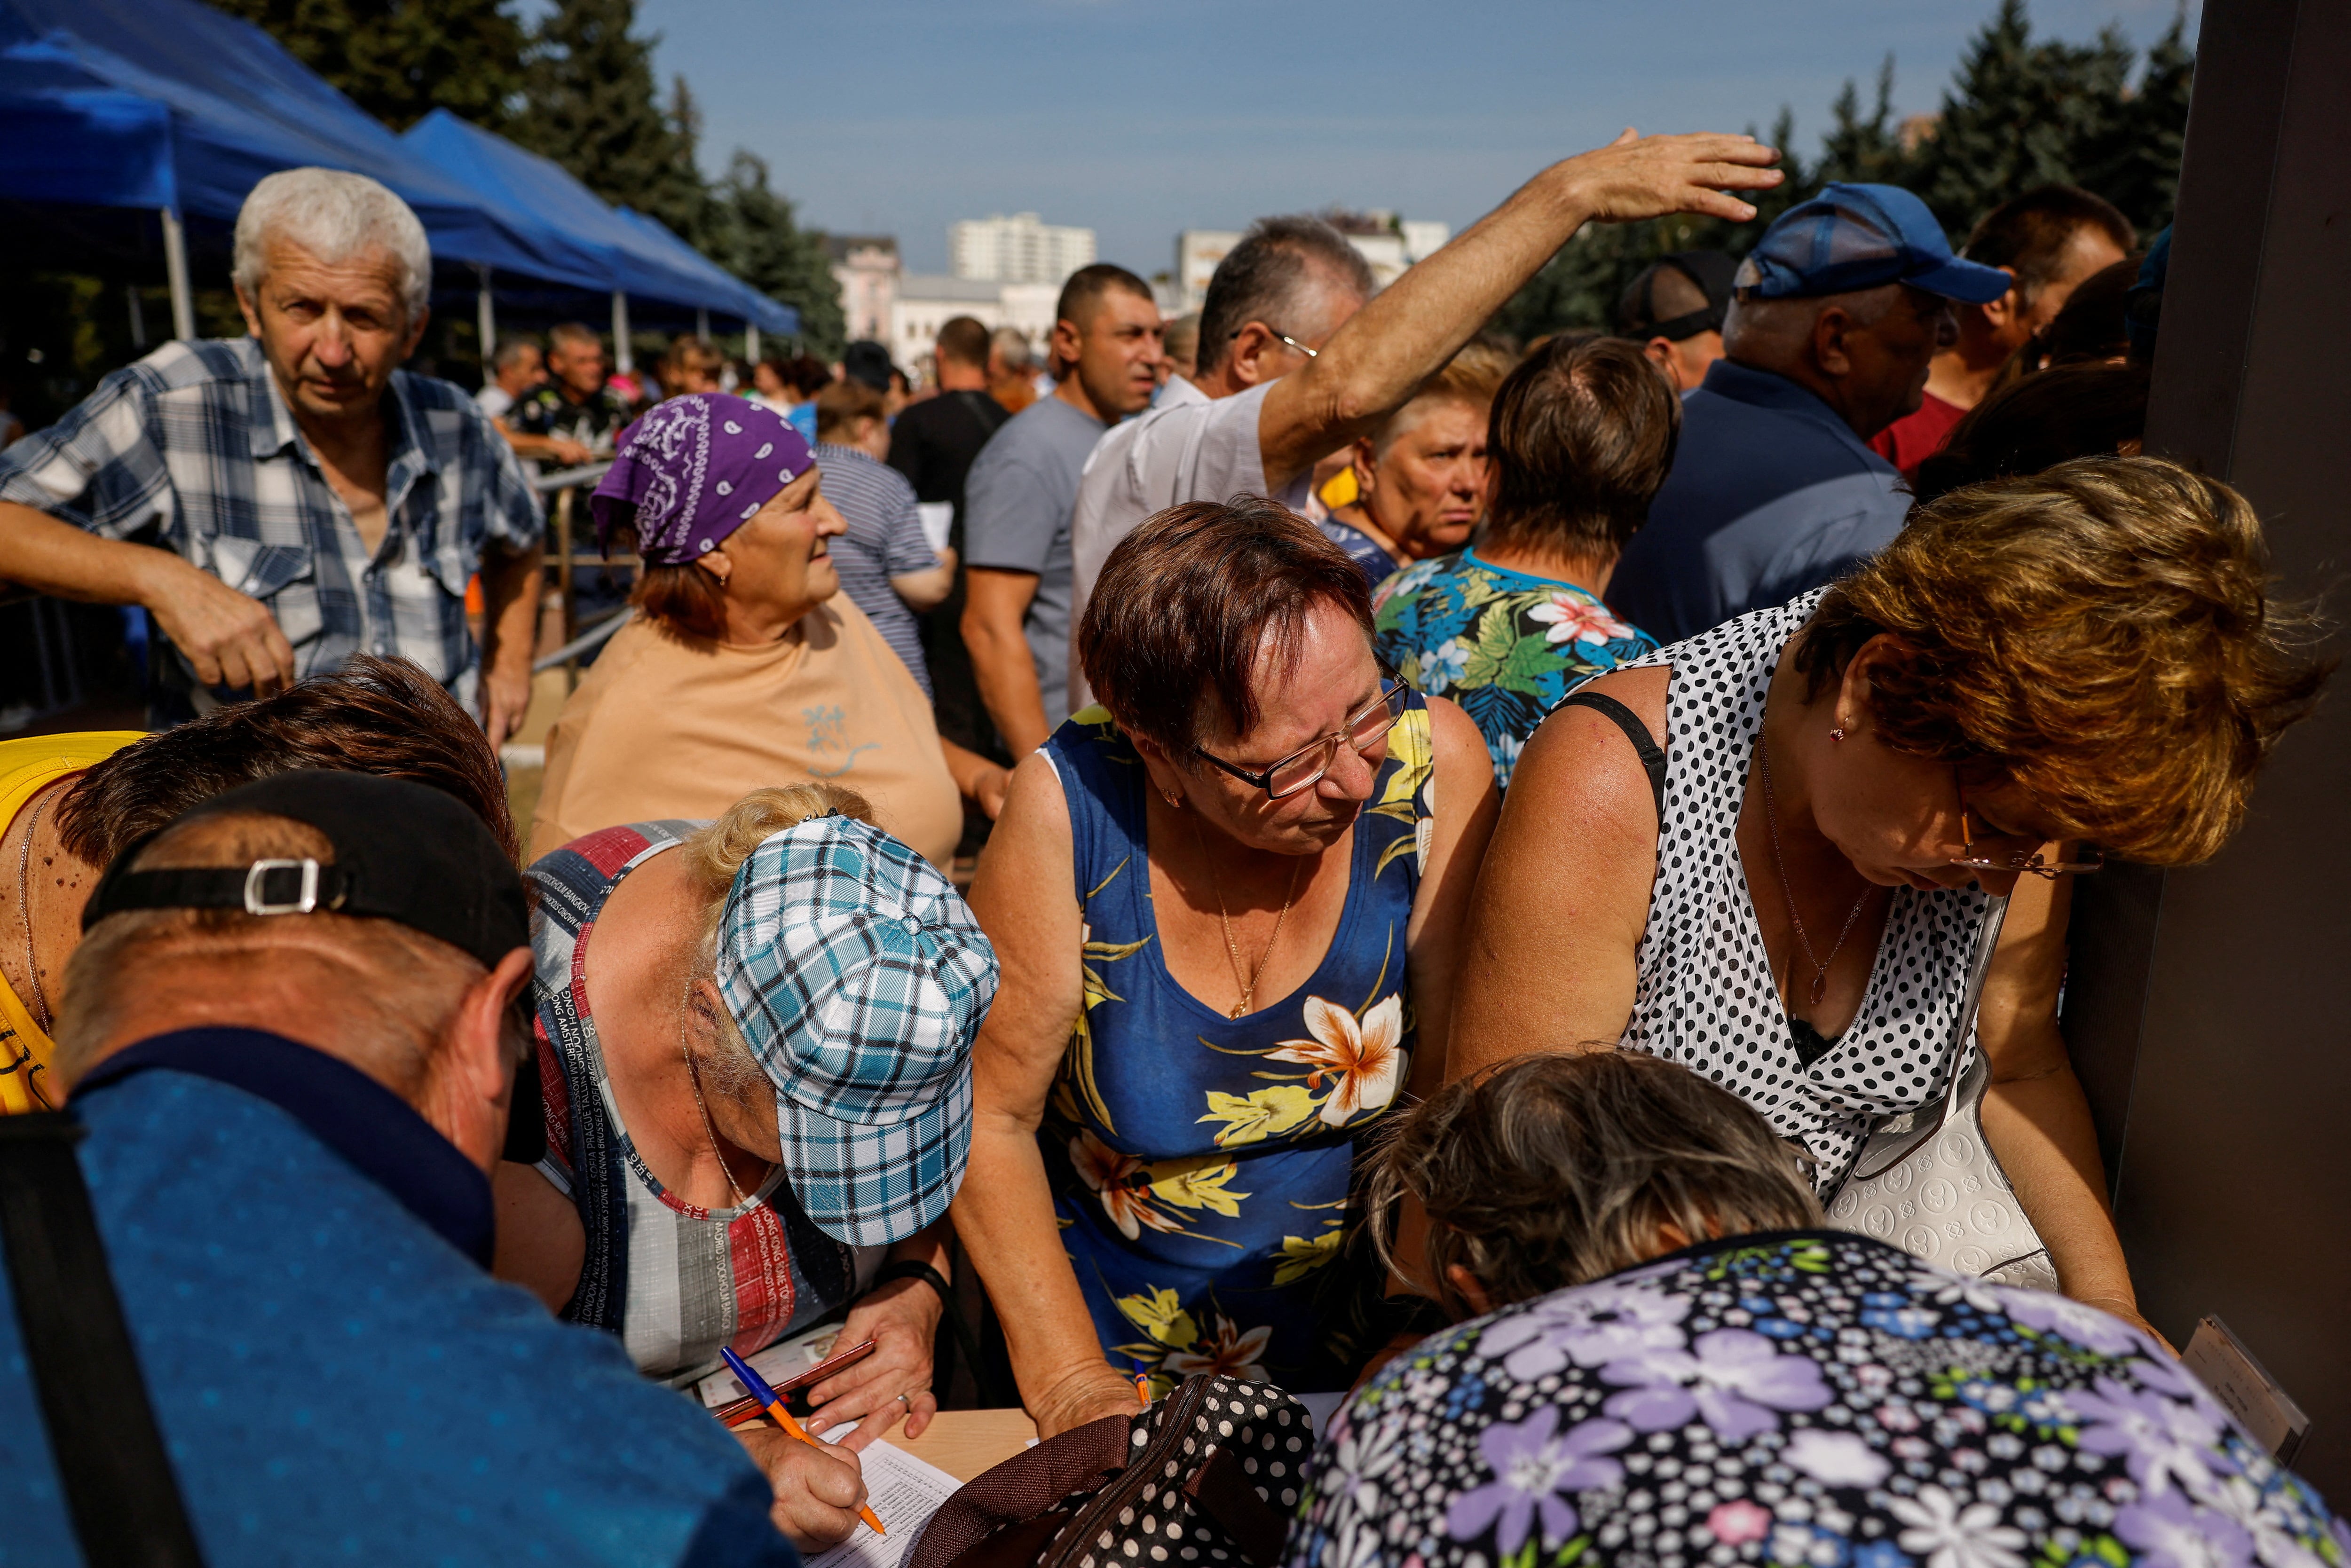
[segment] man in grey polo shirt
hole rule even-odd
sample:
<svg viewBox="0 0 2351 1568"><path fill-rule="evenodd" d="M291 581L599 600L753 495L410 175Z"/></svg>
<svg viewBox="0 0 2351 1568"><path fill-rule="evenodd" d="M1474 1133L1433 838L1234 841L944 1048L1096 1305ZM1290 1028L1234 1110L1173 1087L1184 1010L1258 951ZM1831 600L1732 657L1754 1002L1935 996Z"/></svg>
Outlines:
<svg viewBox="0 0 2351 1568"><path fill-rule="evenodd" d="M967 601L961 626L984 705L1012 760L1036 749L1066 717L1071 587L1071 523L1081 472L1103 430L1150 404L1162 355L1160 315L1147 283L1122 267L1098 263L1071 275L1059 298L1051 350L1061 375L1058 388L1005 423L975 458L966 482Z"/></svg>
<svg viewBox="0 0 2351 1568"><path fill-rule="evenodd" d="M1344 239L1317 219L1294 217L1263 220L1218 264L1203 307L1196 377L1170 382L1157 409L1102 440L1086 469L1072 528L1077 616L1112 549L1149 516L1178 502L1226 499L1238 491L1266 495L1298 511L1317 460L1379 427L1588 221L1635 221L1683 211L1744 222L1755 210L1732 193L1778 185L1777 152L1747 136L1709 134L1638 138L1630 130L1609 146L1560 162L1537 175L1499 206L1369 302L1371 276ZM1081 672L1072 669L1072 705L1087 700Z"/></svg>

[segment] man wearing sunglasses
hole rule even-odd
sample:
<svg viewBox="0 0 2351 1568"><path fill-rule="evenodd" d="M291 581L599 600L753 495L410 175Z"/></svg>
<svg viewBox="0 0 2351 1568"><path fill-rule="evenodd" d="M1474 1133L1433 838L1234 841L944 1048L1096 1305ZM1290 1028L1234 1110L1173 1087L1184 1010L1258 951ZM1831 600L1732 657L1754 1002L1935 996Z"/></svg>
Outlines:
<svg viewBox="0 0 2351 1568"><path fill-rule="evenodd" d="M1217 267L1203 309L1196 376L1170 382L1151 413L1111 432L1096 445L1079 490L1072 527L1075 626L1110 550L1148 516L1179 503L1261 493L1302 514L1309 476L1319 458L1375 430L1587 221L1630 222L1683 211L1745 222L1754 210L1729 192L1766 190L1780 183L1776 151L1742 135L1637 136L1629 129L1611 145L1552 164L1432 257L1416 266L1375 299L1368 267L1341 235L1317 219L1298 216L1261 219ZM1074 659L1069 664L1072 708L1092 700Z"/></svg>

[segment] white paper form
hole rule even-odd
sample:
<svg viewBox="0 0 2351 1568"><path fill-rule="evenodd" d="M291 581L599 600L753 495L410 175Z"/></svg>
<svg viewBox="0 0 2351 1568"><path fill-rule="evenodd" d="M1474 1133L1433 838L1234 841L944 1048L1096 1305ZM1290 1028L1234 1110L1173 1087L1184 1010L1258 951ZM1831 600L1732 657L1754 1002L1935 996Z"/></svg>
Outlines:
<svg viewBox="0 0 2351 1568"><path fill-rule="evenodd" d="M931 1516L963 1485L956 1478L883 1439L866 1448L860 1456L869 1504L889 1532L881 1536L861 1521L852 1538L819 1555L805 1560L805 1568L893 1568L911 1552Z"/></svg>

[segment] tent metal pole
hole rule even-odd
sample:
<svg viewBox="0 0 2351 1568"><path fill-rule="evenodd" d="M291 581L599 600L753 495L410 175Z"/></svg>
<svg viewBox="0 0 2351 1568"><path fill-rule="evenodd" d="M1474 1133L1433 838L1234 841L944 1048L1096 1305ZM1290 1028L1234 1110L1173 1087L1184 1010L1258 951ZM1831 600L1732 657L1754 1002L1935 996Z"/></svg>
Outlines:
<svg viewBox="0 0 2351 1568"><path fill-rule="evenodd" d="M710 337L709 314L706 308L697 308L696 316L696 337L707 342Z"/></svg>
<svg viewBox="0 0 2351 1568"><path fill-rule="evenodd" d="M616 288L612 293L611 317L614 361L616 369L620 373L633 375L634 368L630 341L629 318L625 292Z"/></svg>
<svg viewBox="0 0 2351 1568"><path fill-rule="evenodd" d="M177 213L169 207L160 209L175 340L193 342L196 336L183 225Z"/></svg>
<svg viewBox="0 0 2351 1568"><path fill-rule="evenodd" d="M149 346L144 317L142 295L139 285L133 283L126 286L126 297L131 341L134 349L143 352Z"/></svg>
<svg viewBox="0 0 2351 1568"><path fill-rule="evenodd" d="M496 347L496 333L491 279L492 270L488 265L476 263L475 267L478 282L477 307L477 328L480 348L480 358L484 384L487 385L492 377Z"/></svg>
<svg viewBox="0 0 2351 1568"><path fill-rule="evenodd" d="M755 323L747 320L745 330L745 359L755 365L761 358L761 349L759 329Z"/></svg>

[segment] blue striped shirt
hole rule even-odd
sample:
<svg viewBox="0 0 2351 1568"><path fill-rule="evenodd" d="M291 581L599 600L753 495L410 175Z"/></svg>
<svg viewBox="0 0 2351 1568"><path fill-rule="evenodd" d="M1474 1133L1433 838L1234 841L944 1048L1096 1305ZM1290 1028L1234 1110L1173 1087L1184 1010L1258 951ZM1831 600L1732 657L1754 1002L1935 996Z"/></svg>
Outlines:
<svg viewBox="0 0 2351 1568"><path fill-rule="evenodd" d="M914 488L904 476L862 450L825 442L815 446L822 492L845 519L847 530L831 547L843 592L855 602L908 668L927 696L934 695L913 612L890 585L889 578L931 569L938 560L922 529Z"/></svg>

